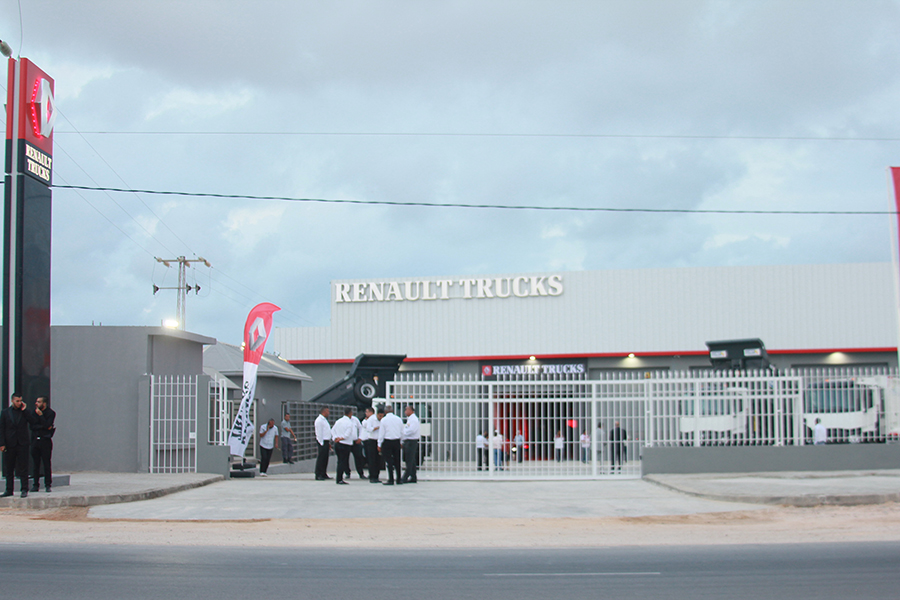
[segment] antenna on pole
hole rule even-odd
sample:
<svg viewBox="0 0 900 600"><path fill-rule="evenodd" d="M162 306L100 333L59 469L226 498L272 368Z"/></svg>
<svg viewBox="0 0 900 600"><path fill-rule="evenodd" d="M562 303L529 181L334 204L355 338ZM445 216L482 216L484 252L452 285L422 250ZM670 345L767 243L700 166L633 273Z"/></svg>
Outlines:
<svg viewBox="0 0 900 600"><path fill-rule="evenodd" d="M178 321L178 328L182 330L186 330L186 299L187 293L194 291L197 295L201 289L199 285L191 285L187 283L186 270L191 263L201 263L210 269L212 265L203 256L196 259L187 259L183 256L172 259L166 259L155 257L157 261L167 267L171 267L173 263L178 263L178 285L174 287L161 287L154 284L153 289L154 296L160 290L172 289L177 290L176 317Z"/></svg>

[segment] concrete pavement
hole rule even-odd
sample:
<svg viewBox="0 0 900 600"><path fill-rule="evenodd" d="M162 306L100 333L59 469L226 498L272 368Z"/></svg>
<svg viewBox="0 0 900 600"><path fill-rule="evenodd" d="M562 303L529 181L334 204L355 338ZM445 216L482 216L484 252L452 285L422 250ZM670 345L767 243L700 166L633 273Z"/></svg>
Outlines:
<svg viewBox="0 0 900 600"><path fill-rule="evenodd" d="M652 475L643 480L533 481L421 481L414 485L387 487L352 478L349 486L337 486L331 481L316 482L310 474L271 475L267 478L225 480L219 475L195 474L162 475L106 473L73 473L70 485L49 492L33 492L25 500L17 497L0 500L0 508L41 509L72 506L90 506L92 518L203 520L366 517L373 516L528 518L678 515L760 509L777 504L797 506L874 504L900 501L900 469L864 472L774 473L684 475Z"/></svg>
<svg viewBox="0 0 900 600"><path fill-rule="evenodd" d="M888 503L900 501L900 470L879 470L873 471L788 472L725 474L653 475L646 475L644 480L674 491L696 497L729 502L747 502L770 505L785 505L803 507L825 505L841 505L845 506Z"/></svg>
<svg viewBox="0 0 900 600"><path fill-rule="evenodd" d="M152 499L220 481L225 478L220 475L187 473L183 474L154 474L102 473L86 472L69 474L69 485L55 488L49 493L42 491L30 492L27 498L20 498L18 493L13 497L0 499L0 508L46 509L68 507L84 507L105 504L124 503Z"/></svg>

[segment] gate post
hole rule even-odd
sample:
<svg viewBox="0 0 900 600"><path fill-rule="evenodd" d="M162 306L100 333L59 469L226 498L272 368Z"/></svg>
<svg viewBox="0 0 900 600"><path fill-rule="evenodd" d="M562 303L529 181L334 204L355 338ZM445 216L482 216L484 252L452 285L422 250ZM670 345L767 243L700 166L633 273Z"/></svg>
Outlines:
<svg viewBox="0 0 900 600"><path fill-rule="evenodd" d="M593 439L597 437L597 384L593 383L591 386L591 416L592 430L590 431L591 437L594 442L591 447L592 457L592 477L596 478L598 474L597 452L598 446L602 441L599 439Z"/></svg>
<svg viewBox="0 0 900 600"><path fill-rule="evenodd" d="M494 385L490 382L488 385L488 420L489 424L488 429L488 446L487 450L488 456L488 468L489 476L493 477L495 466L493 458L493 436L492 432L494 427L494 408L493 404L494 390Z"/></svg>

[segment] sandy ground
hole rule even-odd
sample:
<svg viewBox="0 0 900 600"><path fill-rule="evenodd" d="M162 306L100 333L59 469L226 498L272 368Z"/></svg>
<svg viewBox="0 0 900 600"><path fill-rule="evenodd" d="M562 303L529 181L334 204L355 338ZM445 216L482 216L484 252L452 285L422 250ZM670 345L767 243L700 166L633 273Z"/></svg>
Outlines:
<svg viewBox="0 0 900 600"><path fill-rule="evenodd" d="M761 510L654 517L607 518L491 519L473 518L291 519L240 521L156 521L89 518L86 509L59 509L36 512L0 510L0 543L51 543L68 544L321 547L381 548L576 547L798 543L900 540L900 503L869 506L796 508L776 507Z"/></svg>

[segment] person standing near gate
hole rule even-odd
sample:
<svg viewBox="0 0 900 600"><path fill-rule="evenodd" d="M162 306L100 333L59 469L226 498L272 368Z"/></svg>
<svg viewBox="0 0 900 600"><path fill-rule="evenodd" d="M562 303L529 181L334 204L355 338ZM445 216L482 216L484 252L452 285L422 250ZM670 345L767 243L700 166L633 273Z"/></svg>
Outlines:
<svg viewBox="0 0 900 600"><path fill-rule="evenodd" d="M329 407L323 407L315 420L314 425L317 444L317 457L315 467L315 480L326 480L331 479L327 474L327 470L330 448L332 437L332 431L328 421L329 411Z"/></svg>
<svg viewBox="0 0 900 600"><path fill-rule="evenodd" d="M496 430L491 440L491 444L493 452L493 460L495 468L502 471L503 470L505 439L503 434Z"/></svg>
<svg viewBox="0 0 900 600"><path fill-rule="evenodd" d="M400 469L400 440L404 426L402 421L397 415L393 414L393 410L391 404L384 407L385 413L380 422L379 449L384 456L388 473L388 482L382 482L386 485L394 485L394 475L396 471L397 484L402 483Z"/></svg>
<svg viewBox="0 0 900 600"><path fill-rule="evenodd" d="M31 416L26 410L25 404L20 394L12 394L10 405L0 412L0 451L3 455L4 473L6 480L6 491L0 497L8 497L13 495L15 477L19 478L21 486L21 497L27 497L28 489L29 423Z"/></svg>
<svg viewBox="0 0 900 600"><path fill-rule="evenodd" d="M621 471L626 453L625 446L625 441L627 438L627 432L620 427L619 421L615 421L614 426L610 432L609 438L610 444L610 451L611 471L617 470ZM618 468L616 465L618 462Z"/></svg>
<svg viewBox="0 0 900 600"><path fill-rule="evenodd" d="M515 446L516 448L517 460L518 464L523 462L524 452L524 437L521 431L522 430L518 430L516 435L514 439Z"/></svg>
<svg viewBox="0 0 900 600"><path fill-rule="evenodd" d="M587 463L590 452L591 446L591 439L590 435L587 430L583 430L583 432L580 437L581 453L581 460L583 463Z"/></svg>
<svg viewBox="0 0 900 600"><path fill-rule="evenodd" d="M485 453L487 449L487 432L477 434L475 441L476 451L477 470L481 472L486 457Z"/></svg>
<svg viewBox="0 0 900 600"><path fill-rule="evenodd" d="M260 477L267 477L267 471L273 451L277 447L278 429L275 423L274 419L269 419L266 424L260 426L259 435L260 454L261 458L260 463Z"/></svg>
<svg viewBox="0 0 900 600"><path fill-rule="evenodd" d="M290 415L286 412L282 421L280 433L281 435L281 443L283 463L289 464L293 464L293 443L296 439L295 435L290 425Z"/></svg>
<svg viewBox="0 0 900 600"><path fill-rule="evenodd" d="M353 412L352 407L347 407L344 412L344 416L337 420L332 428L333 440L335 444L335 452L337 456L336 484L343 485L348 485L344 479L345 473L349 473L349 460L356 437L355 426L351 419Z"/></svg>
<svg viewBox="0 0 900 600"><path fill-rule="evenodd" d="M380 422L372 407L367 407L365 412L366 416L362 423L362 436L365 436L363 443L365 452L365 456L369 474L369 479L370 483L379 483L380 465L380 458L378 450L378 437L380 430Z"/></svg>
<svg viewBox="0 0 900 600"><path fill-rule="evenodd" d="M36 401L32 417L31 429L32 437L31 454L33 467L33 485L31 491L39 491L40 487L39 480L42 467L43 467L45 491L51 492L52 476L51 459L53 446L52 437L55 431L55 412L49 407L49 397L39 397Z"/></svg>
<svg viewBox="0 0 900 600"><path fill-rule="evenodd" d="M555 452L556 462L561 462L563 458L564 440L561 431L557 431L556 437L554 439L554 446Z"/></svg>
<svg viewBox="0 0 900 600"><path fill-rule="evenodd" d="M417 476L418 448L420 433L420 424L412 406L406 406L405 411L407 421L402 431L402 440L406 463L406 469L400 482L403 483L417 483Z"/></svg>
<svg viewBox="0 0 900 600"><path fill-rule="evenodd" d="M827 442L827 430L825 426L821 423L821 418L816 418L814 430L814 445L825 445Z"/></svg>

